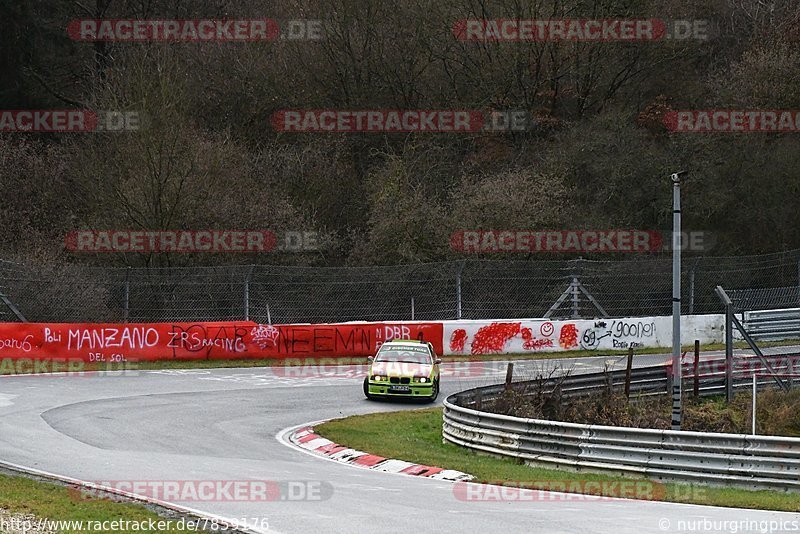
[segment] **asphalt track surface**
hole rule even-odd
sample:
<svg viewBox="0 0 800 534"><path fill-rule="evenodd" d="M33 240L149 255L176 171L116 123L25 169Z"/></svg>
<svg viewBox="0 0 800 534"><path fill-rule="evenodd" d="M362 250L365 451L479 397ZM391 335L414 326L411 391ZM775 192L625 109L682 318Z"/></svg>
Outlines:
<svg viewBox="0 0 800 534"><path fill-rule="evenodd" d="M144 371L121 373L92 373L84 376L54 375L7 376L0 378L0 461L87 481L269 480L280 481L320 481L331 485L333 492L325 500L227 501L182 502L178 504L227 518L246 520L253 530L263 532L371 532L404 533L418 531L473 534L491 532L610 533L679 532L679 521L717 521L717 528L694 528L695 532L759 532L720 522L800 521L800 514L730 509L629 500L543 500L535 502L469 502L457 499L450 482L370 471L321 459L286 444L276 436L286 429L305 423L363 413L419 408L418 404L371 402L364 399L361 389L363 368L340 368L334 376L290 376L276 368ZM443 364L442 392L438 404L448 394L474 386L501 382L505 374L505 363ZM618 356L564 360L563 365L584 373L623 362ZM515 361L515 377L532 377L560 363L551 361ZM665 356L637 356L636 366L665 360Z"/></svg>

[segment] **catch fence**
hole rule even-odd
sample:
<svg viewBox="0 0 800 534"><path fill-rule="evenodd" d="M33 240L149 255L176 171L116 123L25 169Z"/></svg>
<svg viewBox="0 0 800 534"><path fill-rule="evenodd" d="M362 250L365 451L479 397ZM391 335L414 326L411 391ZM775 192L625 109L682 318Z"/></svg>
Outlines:
<svg viewBox="0 0 800 534"><path fill-rule="evenodd" d="M471 319L556 318L578 318L671 315L671 259L659 256L615 261L600 261L587 259L502 261L468 259L437 263L360 267L314 267L259 265L155 268L104 268L79 265L39 266L0 261L0 321L79 322L131 322L251 320L264 323ZM685 257L682 276L683 314L720 313L723 309L713 290L718 285L725 287L742 310L800 306L800 250L774 254L736 257Z"/></svg>

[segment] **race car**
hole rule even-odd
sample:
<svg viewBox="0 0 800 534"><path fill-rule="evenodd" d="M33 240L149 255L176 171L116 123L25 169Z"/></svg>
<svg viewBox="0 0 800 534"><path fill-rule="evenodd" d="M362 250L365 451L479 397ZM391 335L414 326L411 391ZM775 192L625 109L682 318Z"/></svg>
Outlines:
<svg viewBox="0 0 800 534"><path fill-rule="evenodd" d="M413 340L394 340L383 344L375 356L368 358L369 365L368 374L363 383L364 394L368 399L385 398L409 398L426 400L432 402L438 397L440 373L439 366L441 362L437 357L431 343Z"/></svg>

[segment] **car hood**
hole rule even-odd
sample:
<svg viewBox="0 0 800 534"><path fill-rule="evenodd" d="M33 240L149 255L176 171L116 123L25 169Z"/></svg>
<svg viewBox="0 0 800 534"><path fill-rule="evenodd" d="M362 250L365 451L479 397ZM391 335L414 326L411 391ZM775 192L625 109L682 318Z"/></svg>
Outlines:
<svg viewBox="0 0 800 534"><path fill-rule="evenodd" d="M417 376L430 376L433 366L428 364L423 364L396 362L377 362L372 364L371 373L375 375L398 376L406 376L410 377Z"/></svg>

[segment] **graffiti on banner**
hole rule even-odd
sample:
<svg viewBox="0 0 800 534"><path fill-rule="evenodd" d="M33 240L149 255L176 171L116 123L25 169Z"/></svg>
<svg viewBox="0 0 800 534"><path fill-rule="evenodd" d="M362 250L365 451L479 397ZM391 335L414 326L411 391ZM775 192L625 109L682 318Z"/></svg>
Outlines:
<svg viewBox="0 0 800 534"><path fill-rule="evenodd" d="M577 350L618 349L643 347L656 336L656 322L652 320L617 319L596 321L590 320L555 321L543 320L501 321L464 321L452 324L445 324L446 354L486 355L491 354L542 352Z"/></svg>
<svg viewBox="0 0 800 534"><path fill-rule="evenodd" d="M38 359L66 358L87 362L118 362L167 359L214 359L316 357L361 357L373 355L384 341L395 339L414 339L432 342L437 353L442 353L442 323L357 323L302 325L262 325L249 321L235 322L156 323L137 324L0 323L0 357Z"/></svg>

